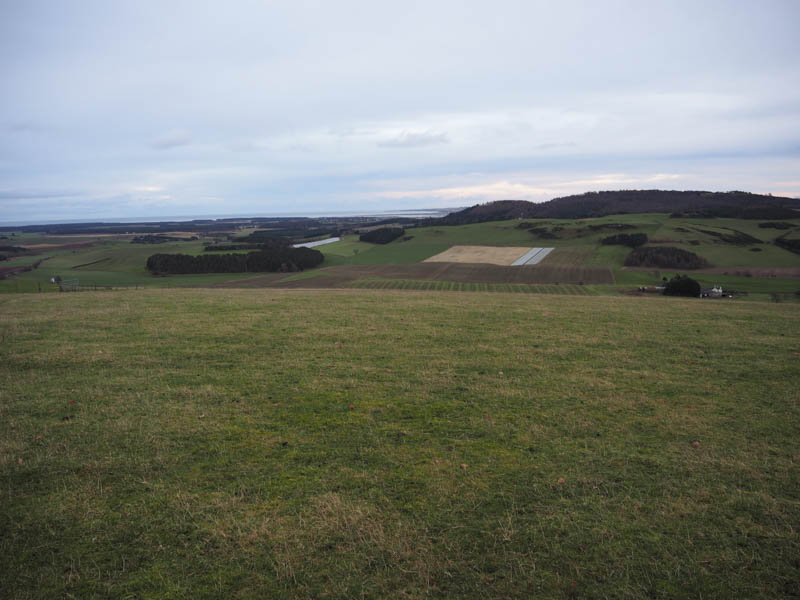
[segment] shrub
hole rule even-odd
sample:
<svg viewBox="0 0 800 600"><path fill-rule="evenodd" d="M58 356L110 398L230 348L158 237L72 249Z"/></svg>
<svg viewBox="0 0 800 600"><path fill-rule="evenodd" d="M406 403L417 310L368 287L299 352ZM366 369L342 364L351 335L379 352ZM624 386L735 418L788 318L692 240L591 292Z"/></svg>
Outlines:
<svg viewBox="0 0 800 600"><path fill-rule="evenodd" d="M537 236L542 239L558 239L557 235L551 232L545 227L530 227L529 230L532 234Z"/></svg>
<svg viewBox="0 0 800 600"><path fill-rule="evenodd" d="M778 221L776 222L763 222L758 224L758 228L770 228L782 230L789 229L793 228L795 226L793 223L784 221Z"/></svg>
<svg viewBox="0 0 800 600"><path fill-rule="evenodd" d="M359 240L365 242L377 244L386 244L402 236L405 232L403 228L395 227L387 227L373 230L360 235Z"/></svg>
<svg viewBox="0 0 800 600"><path fill-rule="evenodd" d="M625 266L637 266L682 269L693 269L704 268L710 266L706 260L699 256L691 252L674 247L667 246L661 247L642 247L634 249L625 259Z"/></svg>
<svg viewBox="0 0 800 600"><path fill-rule="evenodd" d="M664 295L671 296L694 297L699 297L701 290L699 282L687 276L677 275L670 280L665 286Z"/></svg>
<svg viewBox="0 0 800 600"><path fill-rule="evenodd" d="M724 242L736 245L742 245L761 244L763 241L740 231L726 227L725 229L733 233L724 233L716 231L696 228L696 231L706 234L719 239Z"/></svg>
<svg viewBox="0 0 800 600"><path fill-rule="evenodd" d="M648 239L647 235L643 233L636 233L632 234L618 234L607 237L601 240L601 243L605 245L621 245L636 248L647 243Z"/></svg>
<svg viewBox="0 0 800 600"><path fill-rule="evenodd" d="M788 239L785 234L777 238L774 241L775 244L791 252L795 253L800 254L800 239Z"/></svg>

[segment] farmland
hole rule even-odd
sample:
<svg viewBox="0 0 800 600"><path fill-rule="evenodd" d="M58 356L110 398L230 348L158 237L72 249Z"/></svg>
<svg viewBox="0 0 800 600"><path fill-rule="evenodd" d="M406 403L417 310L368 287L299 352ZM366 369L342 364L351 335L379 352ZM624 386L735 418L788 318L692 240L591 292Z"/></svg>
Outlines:
<svg viewBox="0 0 800 600"><path fill-rule="evenodd" d="M706 259L711 266L693 274L706 287L718 284L734 291L739 298L794 301L800 297L793 294L800 289L800 256L776 244L776 237L800 233L800 220L784 221L789 229L763 228L754 220L718 218L672 218L665 214L629 214L590 219L548 219L496 221L456 226L424 226L407 228L406 235L386 245L377 245L359 241L357 235L343 235L341 241L320 246L326 260L313 275L273 274L253 278L252 274L175 276L155 278L143 268L147 256L156 252L198 254L203 251L203 239L154 245L130 244L131 235L77 236L46 236L28 232L13 238L39 254L14 257L2 263L4 269L45 259L35 270L0 281L0 291L54 291L59 288L48 283L51 276L80 281L82 286L109 287L347 287L359 277L420 281L436 279L444 283L603 284L592 291L603 293L626 292L637 286L657 284L677 273L671 269L631 268L622 266L631 249L624 246L601 244L603 239L619 231L649 235L648 246L668 246L690 251ZM539 272L510 275L488 268L487 262L504 262L519 250L538 247L555 248L536 267ZM423 265L446 259L456 266L429 272ZM463 254L469 246L471 255Z"/></svg>
<svg viewBox="0 0 800 600"><path fill-rule="evenodd" d="M800 317L798 305L569 295L373 290L130 290L73 294L21 294L0 296L0 414L0 554L0 585L6 598L176 597L370 598L405 597L681 598L702 597L791 598L800 594L800 475L797 456Z"/></svg>
<svg viewBox="0 0 800 600"><path fill-rule="evenodd" d="M447 250L426 259L424 262L447 262L470 263L479 263L501 265L506 266L510 265L530 249L527 247L510 247L488 246L460 245L455 245Z"/></svg>
<svg viewBox="0 0 800 600"><path fill-rule="evenodd" d="M324 268L304 276L291 276L277 279L272 275L251 277L234 281L220 283L217 287L339 287L363 278L403 279L448 281L470 283L512 283L529 284L534 283L613 284L614 280L611 270L598 267L529 266L515 267L484 264L448 263L425 262L416 264L353 265Z"/></svg>

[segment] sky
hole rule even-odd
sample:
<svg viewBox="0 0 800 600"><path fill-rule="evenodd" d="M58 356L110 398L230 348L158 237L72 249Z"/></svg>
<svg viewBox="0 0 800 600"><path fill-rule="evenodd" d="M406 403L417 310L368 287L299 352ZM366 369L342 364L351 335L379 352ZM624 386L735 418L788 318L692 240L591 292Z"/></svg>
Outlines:
<svg viewBox="0 0 800 600"><path fill-rule="evenodd" d="M326 213L466 206L498 199L543 200L593 190L633 189L736 190L800 197L800 3L796 0L474 1L186 1L0 0L0 222L174 216Z"/></svg>

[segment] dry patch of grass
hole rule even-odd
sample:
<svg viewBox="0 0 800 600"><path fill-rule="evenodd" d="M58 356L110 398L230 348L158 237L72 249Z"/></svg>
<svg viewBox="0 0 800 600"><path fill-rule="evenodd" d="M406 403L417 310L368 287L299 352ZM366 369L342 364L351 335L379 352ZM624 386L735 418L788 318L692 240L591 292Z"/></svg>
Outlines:
<svg viewBox="0 0 800 600"><path fill-rule="evenodd" d="M479 263L508 266L532 249L529 247L501 247L485 246L455 245L447 250L424 260L425 262Z"/></svg>

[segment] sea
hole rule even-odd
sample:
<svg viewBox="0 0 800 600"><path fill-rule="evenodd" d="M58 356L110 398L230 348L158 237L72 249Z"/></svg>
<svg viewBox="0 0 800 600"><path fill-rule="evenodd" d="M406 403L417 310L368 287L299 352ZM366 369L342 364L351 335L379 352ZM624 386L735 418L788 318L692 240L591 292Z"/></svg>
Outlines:
<svg viewBox="0 0 800 600"><path fill-rule="evenodd" d="M197 220L208 220L246 218L282 218L303 217L314 218L337 217L372 217L383 219L395 217L414 218L438 218L462 209L464 207L442 208L376 211L327 211L288 213L211 214L199 215L174 215L130 217L85 217L81 219L41 219L25 221L0 221L0 227L26 226L33 225L83 223L145 223L170 221L175 222L185 222Z"/></svg>

